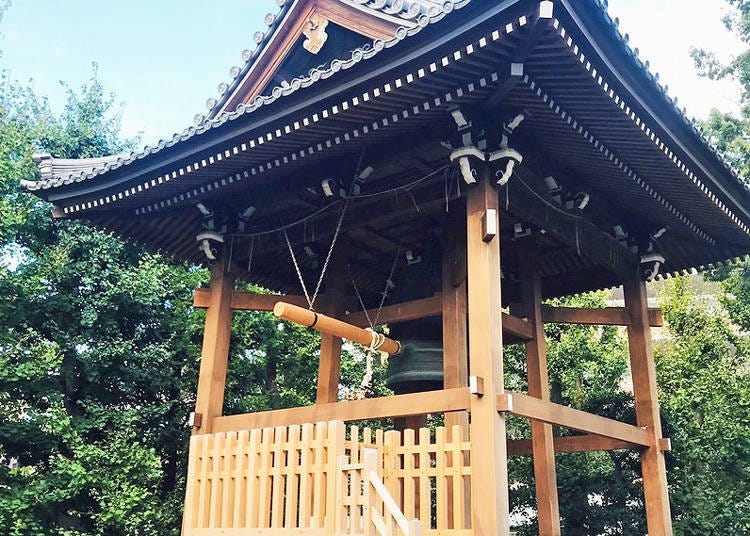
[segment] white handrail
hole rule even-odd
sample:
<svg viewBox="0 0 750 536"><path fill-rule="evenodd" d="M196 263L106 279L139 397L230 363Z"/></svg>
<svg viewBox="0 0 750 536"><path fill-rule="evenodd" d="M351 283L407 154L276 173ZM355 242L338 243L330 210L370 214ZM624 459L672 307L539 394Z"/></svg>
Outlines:
<svg viewBox="0 0 750 536"><path fill-rule="evenodd" d="M363 455L364 475L366 478L368 487L371 486L383 503L386 514L394 520L405 536L421 536L422 531L421 520L416 520L408 521L398 505L382 481L377 471L377 451L373 449L365 449ZM370 519L376 527L381 536L393 536L386 531L385 520L373 508L371 502L366 505L371 510Z"/></svg>

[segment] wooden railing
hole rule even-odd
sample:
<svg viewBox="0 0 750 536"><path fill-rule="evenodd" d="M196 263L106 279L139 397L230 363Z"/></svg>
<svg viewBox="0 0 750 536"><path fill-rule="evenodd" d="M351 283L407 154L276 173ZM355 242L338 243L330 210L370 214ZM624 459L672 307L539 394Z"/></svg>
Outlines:
<svg viewBox="0 0 750 536"><path fill-rule="evenodd" d="M342 421L192 436L190 450L183 535L198 536L218 533L231 535L316 536L348 535L353 536L419 536L449 532L458 536L470 534L469 483L471 472L469 460L470 445L462 427L454 427L448 439L446 429L438 428L432 435L429 429L419 430L418 439L413 430L404 432L349 428L349 435Z"/></svg>
<svg viewBox="0 0 750 536"><path fill-rule="evenodd" d="M418 520L408 520L382 481L378 473L378 452L374 449L365 449L362 458L362 462L352 464L348 455L339 456L339 484L337 489L338 511L336 530L336 535L373 536L375 530L379 536L422 536L422 523Z"/></svg>

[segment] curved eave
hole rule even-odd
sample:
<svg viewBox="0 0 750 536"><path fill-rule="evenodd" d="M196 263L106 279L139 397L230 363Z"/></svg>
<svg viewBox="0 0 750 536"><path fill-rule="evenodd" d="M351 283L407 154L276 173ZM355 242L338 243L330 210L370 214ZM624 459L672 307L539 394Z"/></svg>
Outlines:
<svg viewBox="0 0 750 536"><path fill-rule="evenodd" d="M600 65L608 71L608 79L613 87L616 82L623 94L627 94L630 101L639 105L644 120L648 120L655 132L660 130L661 137L676 151L681 151L687 159L691 160L696 172L700 171L709 182L715 194L723 197L723 202L732 205L735 211L742 214L745 221L750 221L750 193L747 183L732 169L687 116L677 105L677 100L669 96L666 88L659 83L659 76L651 73L647 62L643 62L629 45L628 38L619 31L616 19L612 19L607 11L607 0L586 0L595 8L583 9L581 0L556 0L564 9L561 19L569 23L567 27L577 34L577 43L596 56Z"/></svg>
<svg viewBox="0 0 750 536"><path fill-rule="evenodd" d="M218 147L285 117L291 116L338 94L342 88L333 87L315 94L310 88L350 70L377 57L419 34L425 29L441 21L455 9L459 9L468 4L470 0L446 0L442 5L442 10L421 16L412 28L400 28L395 37L386 41L379 40L371 47L355 50L347 60L333 62L324 68L314 70L306 77L293 80L288 86L275 88L267 96L259 96L251 103L239 106L235 111L222 113L213 119L202 122L155 144L129 154L107 157L104 165L75 174L43 178L33 185L26 181L27 188L32 189L41 197L53 203L64 203L73 198L92 195L129 182L141 183L144 175L158 176L166 172L182 176L181 166L197 158L199 162L204 156L211 163L217 158L221 160L223 151L215 152ZM390 57L386 68L378 65L375 72L362 72L355 78L347 80L344 85L356 85L399 65L399 58ZM134 187L134 192L126 193L130 188L124 188L120 199L160 184L161 180L155 179ZM279 99L300 94L293 105L283 108L274 105ZM425 52L437 45L449 41L449 35L417 48ZM501 6L518 4L520 0L505 0ZM89 203L86 208L99 207L100 203Z"/></svg>

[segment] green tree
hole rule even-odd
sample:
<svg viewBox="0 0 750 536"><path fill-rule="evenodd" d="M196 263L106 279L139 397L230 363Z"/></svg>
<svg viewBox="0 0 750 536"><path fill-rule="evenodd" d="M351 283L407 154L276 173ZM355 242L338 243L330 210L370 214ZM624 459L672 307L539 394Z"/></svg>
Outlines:
<svg viewBox="0 0 750 536"><path fill-rule="evenodd" d="M708 534L743 535L750 531L750 365L748 341L738 336L723 310L712 310L695 295L688 278L679 278L668 283L663 292L663 308L671 336L658 352L657 359L663 414L669 425L673 448L668 460L676 534L688 536ZM737 296L720 294L722 302L731 304L729 311L733 320L745 317L750 302L744 301L744 307L737 307ZM724 290L748 285L746 274L730 273L723 285ZM740 299L745 300L750 296L744 295Z"/></svg>
<svg viewBox="0 0 750 536"><path fill-rule="evenodd" d="M119 119L113 112L114 100L103 91L95 75L78 93L70 90L63 115L55 118L44 99L37 99L29 89L5 81L0 108L0 201L3 265L0 270L0 449L0 524L10 534L149 534L174 532L178 519L186 435L184 423L193 393L200 315L190 308L190 290L206 278L203 272L173 264L77 222L52 221L49 206L19 189L18 180L35 175L31 154L42 148L64 157L96 156L129 148L130 143L117 143Z"/></svg>
<svg viewBox="0 0 750 536"><path fill-rule="evenodd" d="M4 80L0 106L0 294L0 473L0 526L6 534L177 534L180 524L189 431L184 425L194 400L204 314L191 308L193 289L207 282L208 272L151 254L79 222L52 220L50 206L20 189L19 179L35 176L32 153L42 150L68 158L98 156L131 149L134 141L119 141L119 120L114 99L103 90L94 72L91 80L78 92L68 89L68 103L59 118L28 88ZM320 337L304 329L281 323L268 313L237 313L233 325L225 411L232 413L310 404L314 401ZM360 355L345 352L342 387L357 385L364 369ZM374 389L383 390L383 372L379 369Z"/></svg>

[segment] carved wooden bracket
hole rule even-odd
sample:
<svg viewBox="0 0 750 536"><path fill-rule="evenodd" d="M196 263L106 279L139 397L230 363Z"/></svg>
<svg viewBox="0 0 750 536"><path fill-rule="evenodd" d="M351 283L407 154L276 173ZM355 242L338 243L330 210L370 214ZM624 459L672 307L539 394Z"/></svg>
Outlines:
<svg viewBox="0 0 750 536"><path fill-rule="evenodd" d="M304 41L303 46L307 51L313 54L317 54L320 51L327 40L328 36L325 30L329 23L328 19L317 13L313 13L307 20L304 25L303 34L307 39Z"/></svg>

